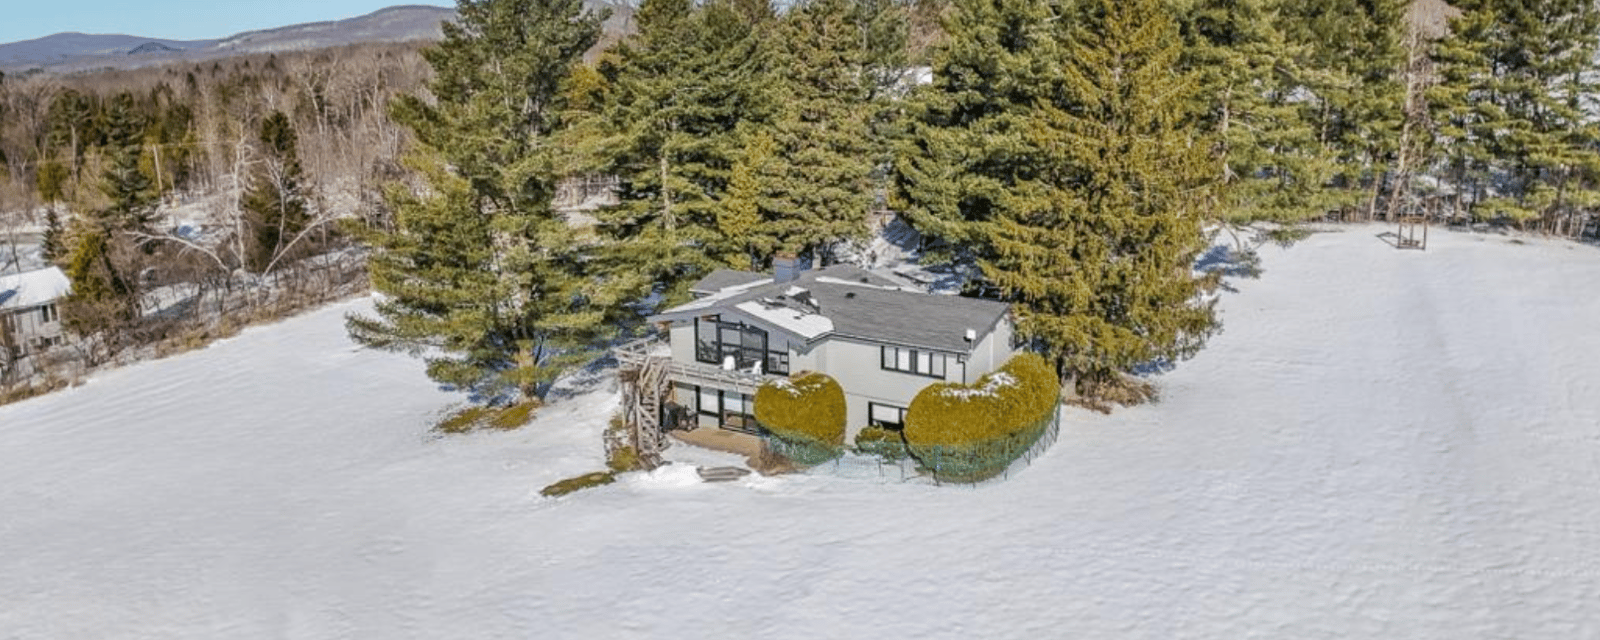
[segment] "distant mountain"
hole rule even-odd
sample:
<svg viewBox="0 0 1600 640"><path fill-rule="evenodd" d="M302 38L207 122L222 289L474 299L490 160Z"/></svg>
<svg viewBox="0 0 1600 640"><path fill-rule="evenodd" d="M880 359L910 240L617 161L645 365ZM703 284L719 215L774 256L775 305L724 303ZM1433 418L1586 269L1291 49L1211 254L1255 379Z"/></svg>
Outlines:
<svg viewBox="0 0 1600 640"><path fill-rule="evenodd" d="M206 53L229 55L315 49L364 42L401 42L419 40L437 40L442 38L441 22L455 19L455 10L450 8L413 5L386 8L364 16L344 20L301 24L272 29L240 33L218 41L207 48Z"/></svg>
<svg viewBox="0 0 1600 640"><path fill-rule="evenodd" d="M238 55L314 49L370 42L399 42L442 39L441 22L455 20L454 8L417 5L403 5L384 9L359 17L335 21L309 23L241 33L221 39L185 41L157 39L128 35L100 35L64 33L28 41L0 44L0 70L12 71L36 68L59 73L101 68L128 68L174 61L194 61ZM592 6L612 9L612 16L605 25L606 41L630 31L632 10L611 0L586 0Z"/></svg>
<svg viewBox="0 0 1600 640"><path fill-rule="evenodd" d="M126 56L131 50L153 43L179 51L203 48L215 41L185 41L154 39L146 37L116 34L108 35L74 33L56 34L36 39L0 45L0 68L43 67L65 63L85 58Z"/></svg>
<svg viewBox="0 0 1600 640"><path fill-rule="evenodd" d="M148 42L127 52L129 56L161 53L180 52L183 51L157 42Z"/></svg>

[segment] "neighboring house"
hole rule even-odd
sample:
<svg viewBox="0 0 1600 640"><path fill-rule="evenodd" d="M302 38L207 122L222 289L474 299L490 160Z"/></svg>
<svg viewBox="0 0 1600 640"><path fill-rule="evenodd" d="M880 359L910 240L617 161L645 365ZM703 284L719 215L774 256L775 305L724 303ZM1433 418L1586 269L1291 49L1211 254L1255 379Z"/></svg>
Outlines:
<svg viewBox="0 0 1600 640"><path fill-rule="evenodd" d="M0 357L13 360L41 352L65 342L65 335L60 318L58 302L70 292L70 281L59 268L52 267L19 274L0 276L0 346L6 347Z"/></svg>
<svg viewBox="0 0 1600 640"><path fill-rule="evenodd" d="M1010 305L994 301L926 293L854 266L836 265L816 271L801 271L793 258L778 258L774 274L718 270L690 287L697 299L651 317L670 332L670 364L660 376L668 387L659 400L682 408L675 416L691 416L696 426L758 433L752 402L755 389L770 378L803 371L818 371L836 378L846 392L849 436L870 424L899 429L912 399L927 385L941 381L970 383L1007 362L1013 353ZM674 411L659 416L669 427L676 426ZM643 364L654 358L624 357L624 363Z"/></svg>

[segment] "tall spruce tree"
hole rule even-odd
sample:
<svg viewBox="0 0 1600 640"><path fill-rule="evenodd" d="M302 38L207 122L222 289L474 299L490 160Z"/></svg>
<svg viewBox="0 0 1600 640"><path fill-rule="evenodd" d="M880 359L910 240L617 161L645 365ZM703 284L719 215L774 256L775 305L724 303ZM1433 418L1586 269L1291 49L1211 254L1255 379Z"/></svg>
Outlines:
<svg viewBox="0 0 1600 640"><path fill-rule="evenodd" d="M1474 193L1471 204L1474 214L1484 218L1505 218L1520 224L1538 222L1544 230L1566 233L1577 231L1576 220L1600 207L1600 131L1592 116L1597 86L1596 54L1600 32L1600 13L1592 3L1575 0L1531 0L1524 2L1471 0L1458 3L1464 14L1452 22L1452 33L1439 47L1437 57L1443 81L1432 94L1436 119L1444 123L1454 183Z"/></svg>
<svg viewBox="0 0 1600 640"><path fill-rule="evenodd" d="M1092 0L1058 15L1052 5L1005 0L961 0L948 24L950 39L938 55L934 88L921 96L912 149L900 166L900 186L914 221L973 250L986 280L1017 305L1020 336L1053 359L1062 378L1075 380L1080 392L1100 396L1121 385L1120 373L1145 362L1183 358L1197 351L1216 325L1212 306L1200 298L1214 280L1192 275L1192 264L1206 243L1201 231L1202 203L1212 179L1206 144L1192 135L1196 77L1181 71L1182 41L1170 9L1159 0Z"/></svg>
<svg viewBox="0 0 1600 640"><path fill-rule="evenodd" d="M151 178L141 169L141 158L144 153L144 135L147 122L140 112L131 93L121 93L112 100L107 109L102 130L105 136L105 152L111 157L103 174L101 189L111 204L94 214L97 220L105 229L126 230L146 230L154 220L155 207L157 195Z"/></svg>
<svg viewBox="0 0 1600 640"><path fill-rule="evenodd" d="M1410 0L1304 0L1280 5L1289 42L1306 46L1307 55L1297 63L1304 69L1303 87L1308 99L1297 100L1314 129L1324 157L1331 159L1331 177L1322 194L1328 205L1368 219L1377 213L1386 178L1398 146L1404 117L1404 87L1399 73L1406 59L1403 44L1405 8Z"/></svg>
<svg viewBox="0 0 1600 640"><path fill-rule="evenodd" d="M257 138L260 158L250 179L250 184L240 203L249 229L245 260L247 266L254 272L263 273L276 266L291 249L290 245L310 221L304 189L304 177L297 151L297 135L287 116L281 112L275 111L262 121Z"/></svg>
<svg viewBox="0 0 1600 640"><path fill-rule="evenodd" d="M918 91L906 105L908 115L894 165L894 189L891 202L929 242L923 258L933 262L957 262L985 256L990 247L977 242L975 222L988 221L1013 195L1018 182L1033 181L1047 188L1059 188L1048 177L1052 161L1031 134L1039 106L1057 98L1061 81L1058 69L1065 63L1053 25L1066 18L1052 4L1041 0L955 0L944 22L946 39L934 54L933 84Z"/></svg>
<svg viewBox="0 0 1600 640"><path fill-rule="evenodd" d="M867 218L874 201L873 161L882 154L874 149L873 100L877 80L864 34L868 26L848 0L810 0L793 7L781 24L776 66L784 89L781 109L767 131L747 137L772 135L777 153L760 150L763 139L752 145L765 161L768 188L763 202L763 235L772 237L771 248L828 258L836 242L865 235ZM757 264L771 259L771 253L755 256Z"/></svg>
<svg viewBox="0 0 1600 640"><path fill-rule="evenodd" d="M1261 219L1291 221L1321 214L1329 204L1321 197L1335 165L1319 142L1298 97L1308 74L1302 65L1310 50L1305 43L1291 41L1282 29L1278 0L1199 0L1185 17L1186 66L1197 74L1200 115L1198 124L1214 136L1213 153L1219 178L1214 200L1208 207L1211 218L1235 223Z"/></svg>
<svg viewBox="0 0 1600 640"><path fill-rule="evenodd" d="M586 351L608 332L608 311L623 306L607 281L591 273L593 243L585 241L551 207L556 178L550 140L563 110L561 84L582 55L598 41L603 15L585 11L583 0L460 0L457 22L444 24L445 39L423 54L436 73L429 86L433 101L415 97L398 101L393 116L414 132L418 143L407 161L429 185L419 194L398 183L389 187L388 199L395 212L393 230L372 232L368 238L375 250L369 266L374 288L384 295L376 305L376 317L351 316L346 324L354 339L369 346L425 355L430 377L497 401L515 392L526 398L537 397L559 375L593 355Z"/></svg>
<svg viewBox="0 0 1600 640"><path fill-rule="evenodd" d="M744 154L741 126L770 123L776 104L771 75L770 30L774 17L764 0L713 0L698 8L689 0L646 0L636 14L637 30L600 64L607 83L605 113L609 135L603 146L603 170L621 178L620 203L599 213L601 227L619 251L624 273L643 275L642 284L662 287L668 301L685 295L687 285L717 266L750 267L750 252L764 243L741 234L755 229L722 228L724 202L728 197L735 166Z"/></svg>

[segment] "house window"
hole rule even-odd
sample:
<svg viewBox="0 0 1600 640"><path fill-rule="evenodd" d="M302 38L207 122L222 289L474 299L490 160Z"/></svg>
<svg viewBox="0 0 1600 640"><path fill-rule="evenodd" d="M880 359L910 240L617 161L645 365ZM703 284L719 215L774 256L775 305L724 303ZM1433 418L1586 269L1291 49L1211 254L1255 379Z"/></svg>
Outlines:
<svg viewBox="0 0 1600 640"><path fill-rule="evenodd" d="M698 413L716 418L720 428L751 433L759 433L760 429L753 415L753 396L737 392L705 387L696 387Z"/></svg>
<svg viewBox="0 0 1600 640"><path fill-rule="evenodd" d="M881 367L886 370L897 371L942 379L946 379L947 356L942 353L888 346L882 346L881 351Z"/></svg>
<svg viewBox="0 0 1600 640"><path fill-rule="evenodd" d="M890 405L869 402L869 425L897 431L904 428L906 409Z"/></svg>
<svg viewBox="0 0 1600 640"><path fill-rule="evenodd" d="M60 319L55 304L49 304L41 307L41 318L43 323L50 323Z"/></svg>
<svg viewBox="0 0 1600 640"><path fill-rule="evenodd" d="M720 416L721 406L720 391L714 388L696 387L697 391L697 410L700 414L714 416Z"/></svg>
<svg viewBox="0 0 1600 640"><path fill-rule="evenodd" d="M748 371L760 366L763 373L789 374L788 352L769 349L768 333L756 327L738 323L720 321L716 315L695 319L696 349L696 361L721 366L731 357L736 369Z"/></svg>

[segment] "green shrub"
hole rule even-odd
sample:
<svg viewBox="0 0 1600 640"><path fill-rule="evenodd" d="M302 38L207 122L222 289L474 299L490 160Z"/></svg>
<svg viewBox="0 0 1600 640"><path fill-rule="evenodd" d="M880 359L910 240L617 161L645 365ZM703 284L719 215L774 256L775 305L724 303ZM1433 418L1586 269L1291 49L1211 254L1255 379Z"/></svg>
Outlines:
<svg viewBox="0 0 1600 640"><path fill-rule="evenodd" d="M855 437L855 448L858 454L876 456L884 460L891 461L904 460L908 455L905 443L900 432L875 426L869 426L862 429Z"/></svg>
<svg viewBox="0 0 1600 640"><path fill-rule="evenodd" d="M556 497L568 494L584 489L610 484L615 481L615 474L608 472L593 472L579 476L562 480L552 484L541 490L541 495L548 497Z"/></svg>
<svg viewBox="0 0 1600 640"><path fill-rule="evenodd" d="M846 427L846 407L843 389L834 378L821 373L809 372L786 379L771 380L758 389L754 399L756 420L767 430L767 443L774 452L800 464L815 465L837 457L842 452Z"/></svg>
<svg viewBox="0 0 1600 640"><path fill-rule="evenodd" d="M907 411L904 437L909 453L940 479L959 482L978 481L997 475L1031 448L1052 422L1059 404L1059 381L1052 367L1038 354L1024 353L1016 356L1003 367L980 378L975 384L937 383L926 388L918 394Z"/></svg>
<svg viewBox="0 0 1600 640"><path fill-rule="evenodd" d="M435 428L440 432L453 434L464 433L481 428L492 428L500 430L511 430L519 428L531 420L533 410L539 406L537 402L531 400L504 407L473 405L456 411L445 417Z"/></svg>

